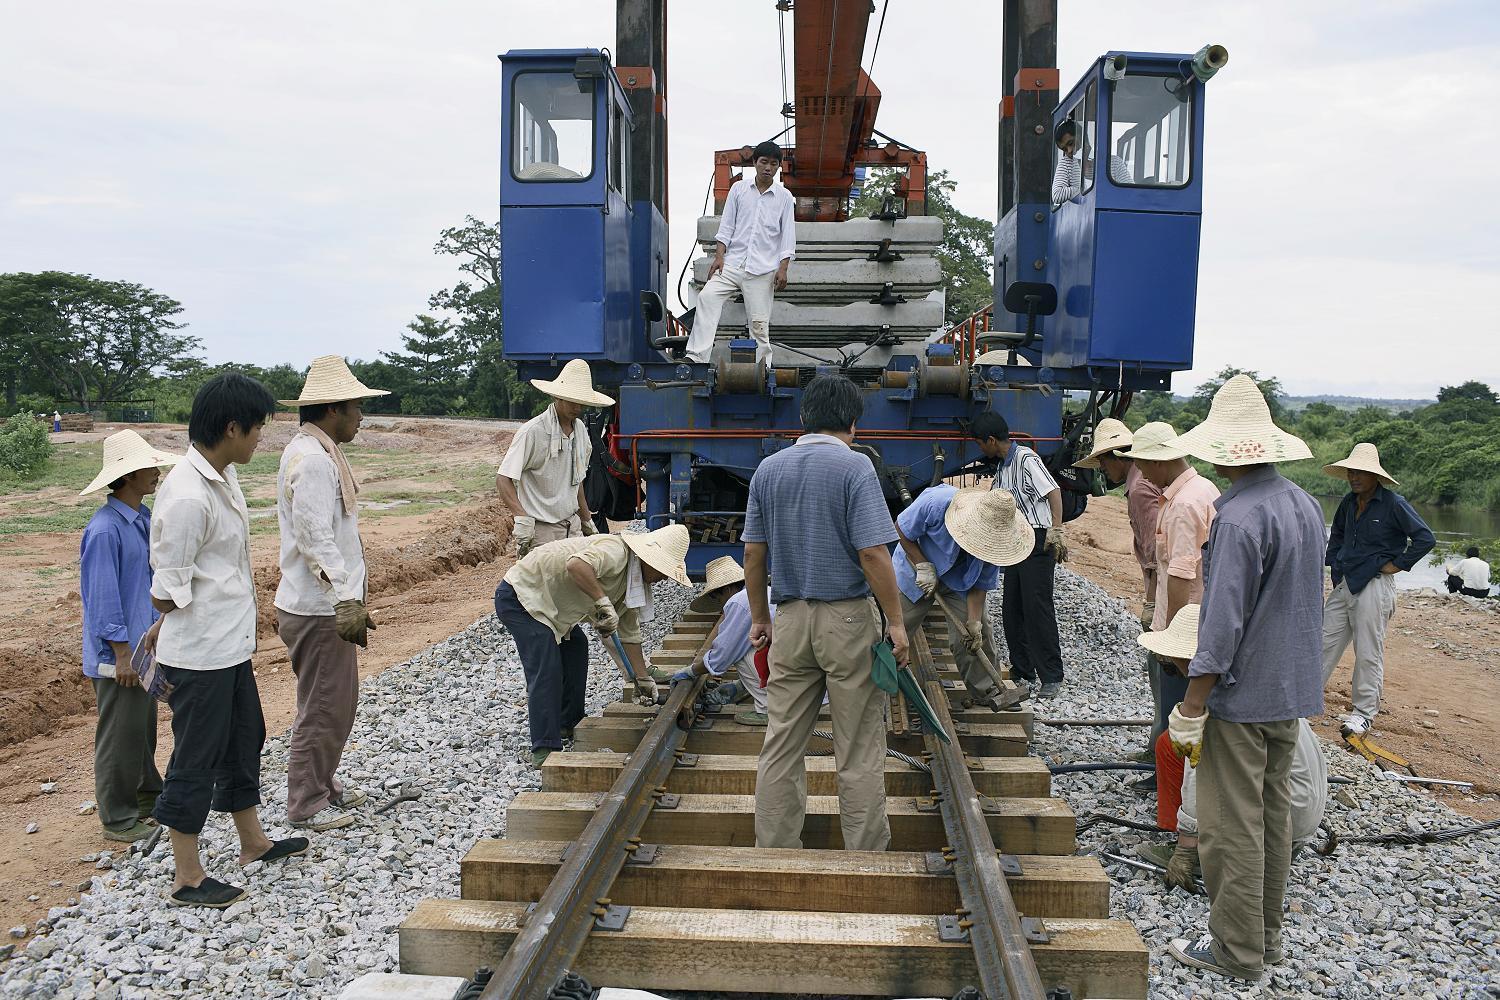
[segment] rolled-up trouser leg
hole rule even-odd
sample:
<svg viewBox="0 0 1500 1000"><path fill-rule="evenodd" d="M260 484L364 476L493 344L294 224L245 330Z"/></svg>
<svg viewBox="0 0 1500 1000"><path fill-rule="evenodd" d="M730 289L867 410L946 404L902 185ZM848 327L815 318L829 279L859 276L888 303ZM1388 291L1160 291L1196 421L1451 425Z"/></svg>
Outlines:
<svg viewBox="0 0 1500 1000"><path fill-rule="evenodd" d="M250 660L232 668L232 703L229 723L230 735L224 759L222 776L215 786L212 804L213 811L232 813L258 806L261 801L260 786L261 758L266 732L261 704Z"/></svg>
<svg viewBox="0 0 1500 1000"><path fill-rule="evenodd" d="M172 710L173 750L161 794L157 799L154 815L161 825L185 834L199 835L210 810L235 811L258 804L260 748L264 740L264 727L249 660L234 667L211 670L189 670L163 665L164 678L173 687L168 700Z"/></svg>
<svg viewBox="0 0 1500 1000"><path fill-rule="evenodd" d="M778 604L774 627L769 678L766 688L768 724L758 763L755 802L755 846L763 848L800 848L806 808L805 751L825 692L825 677L814 650L815 617L812 603L796 599Z"/></svg>

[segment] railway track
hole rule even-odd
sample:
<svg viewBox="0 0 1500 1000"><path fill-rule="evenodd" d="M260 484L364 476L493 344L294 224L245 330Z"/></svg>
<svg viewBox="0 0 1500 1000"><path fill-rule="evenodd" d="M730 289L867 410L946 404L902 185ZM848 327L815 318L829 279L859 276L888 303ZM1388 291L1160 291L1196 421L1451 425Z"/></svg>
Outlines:
<svg viewBox="0 0 1500 1000"><path fill-rule="evenodd" d="M1075 815L1051 794L1049 769L1028 753L1032 713L968 710L941 619L933 617L913 640L913 670L954 742L947 745L930 734L894 698L887 746L915 761L888 755L885 774L892 841L888 852L843 852L831 744L815 736L808 747L808 810L801 851L755 849L753 828L756 763L764 729L740 726L729 712L702 714L701 683L676 685L658 709L641 708L625 696L578 726L572 751L552 755L543 766L541 791L517 794L507 812L505 837L478 841L461 862L461 899L425 899L399 928L402 972L470 977L482 966L496 970L482 997L498 1000L544 998L568 972L600 985L681 991L949 997L970 986L988 1000L1146 997L1148 951L1130 923L1108 919L1110 882L1095 858L1075 857ZM686 665L716 617L688 612L652 658L660 666Z"/></svg>

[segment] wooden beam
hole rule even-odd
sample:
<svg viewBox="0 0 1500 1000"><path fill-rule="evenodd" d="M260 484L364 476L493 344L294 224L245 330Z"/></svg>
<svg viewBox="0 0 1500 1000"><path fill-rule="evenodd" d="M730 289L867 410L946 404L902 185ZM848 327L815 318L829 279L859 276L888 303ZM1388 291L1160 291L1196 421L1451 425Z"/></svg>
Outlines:
<svg viewBox="0 0 1500 1000"><path fill-rule="evenodd" d="M766 732L765 727L743 726L729 718L710 717L710 728L693 730L688 733L684 749L688 752L709 754L758 755ZM575 728L574 745L576 750L630 752L637 747L646 727L646 722L618 716L584 718ZM966 732L959 733L959 744L972 756L1023 756L1029 751L1029 741L1023 726L1006 724L969 724ZM920 737L912 735L896 736L888 735L888 747L913 755L923 753L924 745ZM813 749L831 748L831 743L814 737L809 740Z"/></svg>
<svg viewBox="0 0 1500 1000"><path fill-rule="evenodd" d="M879 852L757 850L753 848L661 845L650 864L627 864L609 892L614 903L627 905L672 906L691 900L695 907L733 909L797 909L809 911L876 913L951 913L962 903L952 874L930 874L925 853ZM1043 917L1108 918L1111 881L1095 858L1026 855L1018 858L1023 872L1007 879L1018 908L1025 914ZM463 899L536 901L551 881L570 842L482 838L475 843L460 865Z"/></svg>
<svg viewBox="0 0 1500 1000"><path fill-rule="evenodd" d="M754 795L758 758L744 755L701 755L691 767L675 766L666 783L669 791L678 793ZM626 755L608 752L584 752L576 751L552 754L541 767L541 790L557 792L607 792L626 765ZM1011 797L1046 797L1051 794L1050 773L1045 763L1036 757L1002 757L994 758L972 758L971 775L980 794ZM933 787L931 776L891 757L884 762L887 795L916 796L929 794ZM835 761L831 756L806 757L808 794L815 795L837 795Z"/></svg>
<svg viewBox="0 0 1500 1000"><path fill-rule="evenodd" d="M674 908L633 906L621 930L592 932L573 969L596 986L622 986L648 990L743 991L748 984L763 992L886 996L950 996L976 979L970 945L940 942L932 915L821 913ZM513 939L525 905L513 902L425 899L399 928L400 971L413 974L471 976L478 966L495 965ZM1134 928L1124 921L1054 918L1046 922L1052 942L1031 948L1044 982L1065 984L1082 1000L1100 997L1143 998L1147 996L1149 952Z"/></svg>
<svg viewBox="0 0 1500 1000"><path fill-rule="evenodd" d="M654 808L639 835L650 843L749 847L755 844L753 795L703 795L683 794L673 808ZM1014 854L1071 855L1076 850L1075 815L1065 802L1051 798L990 799L995 811L985 814L998 850ZM522 840L576 840L603 797L603 793L538 792L519 792L506 811L506 835ZM940 812L923 810L917 799L901 797L886 800L891 834L890 850L939 851L946 843ZM839 849L843 846L837 797L809 796L803 834L803 847L815 849Z"/></svg>

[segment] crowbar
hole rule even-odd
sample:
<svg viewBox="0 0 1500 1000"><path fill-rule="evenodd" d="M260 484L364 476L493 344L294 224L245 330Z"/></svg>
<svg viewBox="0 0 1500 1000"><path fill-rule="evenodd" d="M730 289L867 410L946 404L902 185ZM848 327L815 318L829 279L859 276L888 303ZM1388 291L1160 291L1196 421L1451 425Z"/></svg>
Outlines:
<svg viewBox="0 0 1500 1000"><path fill-rule="evenodd" d="M1416 784L1451 786L1472 790L1474 786L1472 782L1458 780L1431 778L1403 775L1391 770L1384 770L1379 773L1381 778L1393 781Z"/></svg>
<svg viewBox="0 0 1500 1000"><path fill-rule="evenodd" d="M1006 690L1005 684L994 666L989 659L981 643L980 648L973 653L996 686L997 694L1002 695ZM966 634L966 625L935 589L932 596L951 625L961 635ZM1018 698L1006 704L1005 708L1019 705L1024 699Z"/></svg>

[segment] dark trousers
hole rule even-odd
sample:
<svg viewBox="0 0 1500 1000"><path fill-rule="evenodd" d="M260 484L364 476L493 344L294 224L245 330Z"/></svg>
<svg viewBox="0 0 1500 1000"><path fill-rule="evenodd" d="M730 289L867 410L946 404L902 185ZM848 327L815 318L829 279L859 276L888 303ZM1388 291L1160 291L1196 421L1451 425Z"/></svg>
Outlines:
<svg viewBox="0 0 1500 1000"><path fill-rule="evenodd" d="M1028 680L1040 679L1043 683L1062 682L1064 675L1054 604L1054 575L1056 562L1053 556L1043 550L1045 529L1036 528L1034 548L1026 560L1003 569L1002 619L1013 675Z"/></svg>
<svg viewBox="0 0 1500 1000"><path fill-rule="evenodd" d="M123 687L111 678L96 678L92 680L98 708L94 763L97 812L101 823L107 830L126 831L151 813L164 784L155 761L157 737L157 703L141 686Z"/></svg>
<svg viewBox="0 0 1500 1000"><path fill-rule="evenodd" d="M1157 739L1168 727L1168 720L1172 710L1185 698L1189 680L1175 672L1175 668L1170 668L1160 662L1154 653L1147 652L1147 662L1152 684L1154 719L1148 746L1154 747Z"/></svg>
<svg viewBox="0 0 1500 1000"><path fill-rule="evenodd" d="M520 603L512 587L503 580L495 594L496 614L501 623L509 630L516 644L526 682L530 740L533 749L562 749L562 729L570 730L584 717L588 667L588 644L582 629L575 625L562 644L558 643L552 629L531 616Z"/></svg>
<svg viewBox="0 0 1500 1000"><path fill-rule="evenodd" d="M232 667L213 670L189 670L163 665L164 677L173 688L167 700L173 714L172 725L174 744L164 784L154 815L161 825L186 834L199 835L210 811L237 812L260 804L261 751L265 740L264 720L250 660Z"/></svg>

